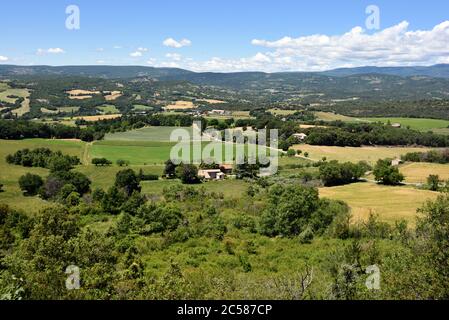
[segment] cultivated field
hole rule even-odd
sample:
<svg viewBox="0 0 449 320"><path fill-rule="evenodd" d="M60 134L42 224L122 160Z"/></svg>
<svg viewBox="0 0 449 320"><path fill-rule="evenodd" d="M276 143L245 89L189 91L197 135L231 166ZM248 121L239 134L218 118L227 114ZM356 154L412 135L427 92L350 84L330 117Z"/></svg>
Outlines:
<svg viewBox="0 0 449 320"><path fill-rule="evenodd" d="M101 92L100 91L82 90L72 90L65 92L69 95L69 99L76 100L82 100L89 99L93 97L93 95L101 94Z"/></svg>
<svg viewBox="0 0 449 320"><path fill-rule="evenodd" d="M110 92L104 92L109 94L105 95L105 99L108 101L113 101L117 99L122 96L122 92L120 91L114 91Z"/></svg>
<svg viewBox="0 0 449 320"><path fill-rule="evenodd" d="M318 120L329 121L336 121L338 120L346 122L358 122L363 121L363 120L356 118L346 116L338 114L327 112L315 112L315 114Z"/></svg>
<svg viewBox="0 0 449 320"><path fill-rule="evenodd" d="M151 110L154 108L149 106L143 105L134 105L132 110L135 111L146 111Z"/></svg>
<svg viewBox="0 0 449 320"><path fill-rule="evenodd" d="M60 112L57 110L53 110L45 108L41 108L40 110L42 113L49 114L57 114Z"/></svg>
<svg viewBox="0 0 449 320"><path fill-rule="evenodd" d="M170 141L170 136L174 130L181 129L187 130L191 136L192 134L192 127L146 127L140 129L124 132L120 132L106 135L105 138L106 141L149 141L166 142Z"/></svg>
<svg viewBox="0 0 449 320"><path fill-rule="evenodd" d="M267 111L274 115L285 116L291 115L299 111L300 110L287 110L279 109L273 108L275 109L270 109Z"/></svg>
<svg viewBox="0 0 449 320"><path fill-rule="evenodd" d="M168 105L164 108L167 110L179 110L192 109L197 107L190 101L177 101L173 104Z"/></svg>
<svg viewBox="0 0 449 320"><path fill-rule="evenodd" d="M430 175L437 175L443 180L449 180L449 164L420 163L406 163L400 167L400 170L404 175L406 179L405 182L410 183L426 183L427 177Z"/></svg>
<svg viewBox="0 0 449 320"><path fill-rule="evenodd" d="M220 115L216 114L204 117L207 119L216 119L223 120L232 118L236 120L241 119L251 119L250 112L248 111L231 111L231 113L226 115Z"/></svg>
<svg viewBox="0 0 449 320"><path fill-rule="evenodd" d="M100 141L93 144L90 149L90 154L91 158L99 158L104 157L111 161L115 162L120 159L129 161L132 165L160 165L170 158L170 152L175 143L150 141L146 142L140 141Z"/></svg>
<svg viewBox="0 0 449 320"><path fill-rule="evenodd" d="M424 190L420 190L409 187L394 187L378 185L373 183L357 183L354 184L336 187L320 189L320 196L323 197L345 201L351 206L353 217L353 222L360 220L365 220L369 217L370 213L377 214L382 221L393 223L399 220L404 219L414 225L417 215L416 210L422 206L427 200L433 200L437 198L438 193Z"/></svg>
<svg viewBox="0 0 449 320"><path fill-rule="evenodd" d="M30 101L29 99L30 93L28 89L14 89L10 87L7 83L0 82L0 102L10 103L12 104L16 102L20 98L24 98L24 100L21 104L21 107L16 109L12 110L12 113L18 116L21 116L29 112L30 112Z"/></svg>
<svg viewBox="0 0 449 320"><path fill-rule="evenodd" d="M30 112L30 104L29 93L27 90L27 95L22 103L20 108L12 110L12 113L20 117L29 112Z"/></svg>
<svg viewBox="0 0 449 320"><path fill-rule="evenodd" d="M117 114L121 111L119 110L118 110L116 106L112 105L104 105L96 108L104 114Z"/></svg>
<svg viewBox="0 0 449 320"><path fill-rule="evenodd" d="M20 97L25 98L29 97L29 91L26 89L13 89L3 83L3 84L0 88L0 101L13 104L14 103L15 103L19 96Z"/></svg>
<svg viewBox="0 0 449 320"><path fill-rule="evenodd" d="M449 121L447 120L434 119L408 118L363 118L363 120L371 122L381 122L385 124L389 122L392 123L400 123L404 127L409 127L412 129L423 131L431 131L435 129L448 129L449 125Z"/></svg>
<svg viewBox="0 0 449 320"><path fill-rule="evenodd" d="M379 159L390 158L397 158L404 154L411 152L424 152L430 150L429 148L396 147L362 147L358 148L354 147L316 146L307 145L296 145L292 148L296 150L301 150L309 153L309 158L313 160L320 160L325 157L329 160L337 160L342 162L346 162L348 161L353 162L366 161L373 164Z"/></svg>
<svg viewBox="0 0 449 320"><path fill-rule="evenodd" d="M129 161L133 165L161 165L170 158L171 152L176 143L156 141L115 141L108 140L95 142L90 147L89 158L99 158L103 157L115 162L120 159ZM226 148L232 148L233 156L231 160L232 162L237 154L236 145L229 144L202 142L202 152L204 152L205 159L212 159L216 156L221 160L214 162L223 162ZM186 144L182 152L189 152L191 161L193 158L193 150L191 144ZM221 145L222 156L220 157L214 153L214 148L219 149ZM248 155L248 149L244 146L243 151L245 155ZM177 156L185 156L180 150ZM268 155L270 154L268 150Z"/></svg>
<svg viewBox="0 0 449 320"><path fill-rule="evenodd" d="M222 104L227 102L225 101L218 100L212 99L196 99L196 101L201 102L206 102L212 104Z"/></svg>

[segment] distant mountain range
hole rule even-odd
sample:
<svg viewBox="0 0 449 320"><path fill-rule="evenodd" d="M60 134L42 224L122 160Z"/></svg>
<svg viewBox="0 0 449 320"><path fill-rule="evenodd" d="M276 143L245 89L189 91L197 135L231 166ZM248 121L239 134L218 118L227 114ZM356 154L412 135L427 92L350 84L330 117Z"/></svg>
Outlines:
<svg viewBox="0 0 449 320"><path fill-rule="evenodd" d="M436 78L449 78L449 64L440 64L426 67L415 66L405 67L374 67L370 66L353 68L343 68L314 73L306 72L271 73L255 72L227 73L197 73L183 69L173 68L161 68L138 66L34 66L0 65L0 77L29 76L78 76L112 78L120 78L151 77L162 80L186 80L200 83L205 82L225 82L231 79L235 81L236 78L256 80L264 78L301 77L315 75L320 75L336 77L342 77L369 74L378 74L405 77L422 76Z"/></svg>

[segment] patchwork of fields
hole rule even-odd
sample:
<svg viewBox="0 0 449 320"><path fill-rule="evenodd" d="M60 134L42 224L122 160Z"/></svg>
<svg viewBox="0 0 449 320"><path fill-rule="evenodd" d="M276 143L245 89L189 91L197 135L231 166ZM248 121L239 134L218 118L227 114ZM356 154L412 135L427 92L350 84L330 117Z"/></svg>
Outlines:
<svg viewBox="0 0 449 320"><path fill-rule="evenodd" d="M170 133L178 127L151 127L127 132L107 135L105 140L88 143L75 140L56 140L34 139L18 141L1 141L0 158L0 182L4 184L4 192L0 193L0 202L5 202L16 208L32 212L49 204L37 197L24 197L18 186L18 178L28 172L35 173L45 177L49 170L38 168L28 168L8 165L5 160L5 156L23 148L47 147L53 150L59 150L66 154L79 156L84 164L74 169L85 174L92 180L92 188L99 187L106 189L114 183L116 173L123 169L115 165L108 167L95 167L89 163L93 157L105 157L115 163L118 159L129 160L131 169L138 170L142 169L145 173L162 175L164 163L170 156L170 152L175 143L168 141ZM416 210L427 200L436 198L437 193L417 189L410 186L394 187L382 186L367 182L338 187L320 189L321 196L345 201L351 206L355 221L367 218L370 213L378 213L382 221L392 222L402 218L414 223L416 215ZM302 145L295 147L309 153L311 160L320 160L323 156L330 160L348 161L357 162L363 160L373 163L380 158L393 158L408 152L428 150L424 148L378 148L372 147L354 148L329 147ZM406 183L424 183L429 174L438 174L441 179L449 179L449 165L418 163L401 165L400 170L406 175ZM221 192L226 196L237 198L246 192L248 185L245 181L227 180L207 183L193 187L205 187L208 191ZM159 181L142 182L142 191L147 194L160 195L164 188L180 184L180 181ZM298 173L293 165L306 163L307 159L282 157L280 163L282 176Z"/></svg>

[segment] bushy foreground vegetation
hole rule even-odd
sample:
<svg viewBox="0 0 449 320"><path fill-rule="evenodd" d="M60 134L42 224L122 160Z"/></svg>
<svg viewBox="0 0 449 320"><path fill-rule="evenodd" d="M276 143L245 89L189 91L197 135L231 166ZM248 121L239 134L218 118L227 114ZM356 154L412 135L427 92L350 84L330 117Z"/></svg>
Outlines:
<svg viewBox="0 0 449 320"><path fill-rule="evenodd" d="M221 195L190 187L166 188L161 199L150 199L140 193L136 178L129 170L117 175L115 185L106 192L98 189L76 201L62 201L32 216L11 209L4 205L0 205L0 292L3 299L196 299L232 298L249 299L444 299L449 297L448 251L446 242L449 232L446 227L449 220L449 195L443 194L434 202L430 202L422 208L416 229L410 229L406 223L399 222L394 226L379 222L374 215L364 223L351 225L348 207L342 202L319 199L316 189L297 185L282 185L262 182L253 184L255 191L239 200L225 198ZM368 290L365 284L367 278L366 267L376 265L381 271L380 290ZM66 290L67 269L71 265L80 269L80 290Z"/></svg>

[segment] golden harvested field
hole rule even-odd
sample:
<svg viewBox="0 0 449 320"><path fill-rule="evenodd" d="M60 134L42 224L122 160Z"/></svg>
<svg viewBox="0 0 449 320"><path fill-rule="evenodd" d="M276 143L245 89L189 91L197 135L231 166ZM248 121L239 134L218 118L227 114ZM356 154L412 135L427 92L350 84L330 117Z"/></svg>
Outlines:
<svg viewBox="0 0 449 320"><path fill-rule="evenodd" d="M13 89L8 86L5 89L5 86L2 86L3 89L0 89L0 101L2 101L8 103L15 103L17 99L17 97L21 97L25 98L29 97L30 93L27 89Z"/></svg>
<svg viewBox="0 0 449 320"><path fill-rule="evenodd" d="M327 126L310 125L302 124L301 124L300 127L302 129L317 128L327 128Z"/></svg>
<svg viewBox="0 0 449 320"><path fill-rule="evenodd" d="M81 119L86 121L91 122L97 121L104 120L114 119L122 117L122 114L106 114L106 115L88 116L75 117L72 119L78 120L76 119Z"/></svg>
<svg viewBox="0 0 449 320"><path fill-rule="evenodd" d="M366 161L371 164L375 163L378 159L393 158L397 158L404 154L411 152L425 152L432 149L426 148L398 147L362 147L358 148L354 147L316 146L308 145L296 145L292 147L296 150L301 150L309 153L309 158L313 160L320 160L325 157L329 160L337 160L341 162L353 162Z"/></svg>
<svg viewBox="0 0 449 320"><path fill-rule="evenodd" d="M90 95L87 95L83 96L69 96L69 99L74 100L83 100L90 99L93 97Z"/></svg>
<svg viewBox="0 0 449 320"><path fill-rule="evenodd" d="M12 113L18 116L21 116L29 112L30 112L30 104L29 93L27 90L28 94L25 98L23 102L21 103L21 107L12 111Z"/></svg>
<svg viewBox="0 0 449 320"><path fill-rule="evenodd" d="M104 92L106 93L110 93L107 95L105 95L105 99L108 101L113 101L117 99L122 96L122 92L120 91L113 91L111 92Z"/></svg>
<svg viewBox="0 0 449 320"><path fill-rule="evenodd" d="M168 105L164 108L167 110L177 110L192 109L197 107L190 101L177 101L173 104Z"/></svg>
<svg viewBox="0 0 449 320"><path fill-rule="evenodd" d="M0 85L0 101L7 103L15 103L19 97L24 98L24 100L21 104L21 107L12 111L12 113L18 116L21 116L29 112L30 112L30 99L29 101L30 91L27 89L14 89L10 87L7 83L1 82Z"/></svg>
<svg viewBox="0 0 449 320"><path fill-rule="evenodd" d="M420 190L409 187L402 187L404 186L395 187L378 185L373 183L357 183L338 187L326 188L320 188L320 196L327 198L345 201L351 207L353 218L353 223L359 220L364 220L368 218L371 213L379 215L380 220L391 223L403 219L407 220L412 226L415 222L417 214L416 211L428 200L435 200L439 193L425 190Z"/></svg>
<svg viewBox="0 0 449 320"><path fill-rule="evenodd" d="M39 110L43 113L50 114L57 114L60 112L57 110L51 110L46 108L42 108Z"/></svg>
<svg viewBox="0 0 449 320"><path fill-rule="evenodd" d="M340 120L346 122L358 122L363 121L363 120L338 114L336 114L328 112L315 112L315 114L318 120L329 121L333 121Z"/></svg>
<svg viewBox="0 0 449 320"><path fill-rule="evenodd" d="M83 100L92 98L94 94L101 94L101 92L99 91L81 90L75 89L77 90L72 90L65 92L69 95L69 99L74 100Z"/></svg>
<svg viewBox="0 0 449 320"><path fill-rule="evenodd" d="M400 170L404 175L406 179L405 181L409 183L426 183L427 177L430 175L437 175L443 180L449 180L449 164L420 163L406 163L400 167Z"/></svg>
<svg viewBox="0 0 449 320"><path fill-rule="evenodd" d="M100 92L99 91L83 90L69 90L71 91L67 91L67 95L68 94L71 96L78 96L89 95L100 94Z"/></svg>
<svg viewBox="0 0 449 320"><path fill-rule="evenodd" d="M212 104L222 104L227 102L219 100L211 99L197 99L196 101L202 102L206 102Z"/></svg>

